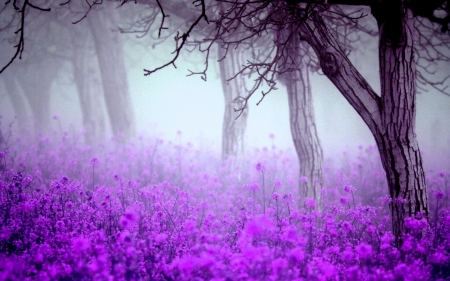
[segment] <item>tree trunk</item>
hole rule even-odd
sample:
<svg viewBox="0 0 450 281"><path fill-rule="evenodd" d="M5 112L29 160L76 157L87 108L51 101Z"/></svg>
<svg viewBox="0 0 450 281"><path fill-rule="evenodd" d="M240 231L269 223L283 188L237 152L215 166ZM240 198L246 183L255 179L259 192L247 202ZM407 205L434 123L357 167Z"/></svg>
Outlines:
<svg viewBox="0 0 450 281"><path fill-rule="evenodd" d="M17 77L27 100L28 100L34 119L32 122L35 126L35 133L45 133L45 130L49 128L49 123L51 115L50 108L50 102L52 83L59 70L59 67L57 63L52 63L45 60L40 61L32 60L33 61L28 60L28 63Z"/></svg>
<svg viewBox="0 0 450 281"><path fill-rule="evenodd" d="M125 67L123 48L118 32L115 32L117 21L117 12L114 7L114 3L106 2L98 6L99 10L90 14L87 18L94 38L95 48L99 64L104 95L108 116L110 121L113 134L121 140L125 140L135 135L135 124L134 115L127 79L127 75Z"/></svg>
<svg viewBox="0 0 450 281"><path fill-rule="evenodd" d="M394 235L399 239L396 244L401 244L401 235L405 232L404 219L420 212L428 217L428 207L425 177L422 165L422 160L415 133L416 101L416 89L414 51L413 15L411 10L405 9L403 1L384 1L388 3L382 6L385 16L379 16L376 10L372 11L378 22L380 35L379 42L380 73L382 108L381 115L382 133L375 136L384 168L386 172L391 196L394 200L391 204L391 209ZM390 11L386 17L386 11Z"/></svg>
<svg viewBox="0 0 450 281"><path fill-rule="evenodd" d="M396 239L396 246L401 245L403 236L405 232L404 219L420 212L424 215L428 216L428 202L421 157L418 146L415 133L415 74L413 52L413 24L412 13L399 1L391 1L397 3L398 7L381 7L384 11L392 9L392 14L383 19L378 18L380 29L380 74L382 86L381 97L377 95L366 81L354 67L345 55L335 38L331 35L321 17L319 12L312 12L308 20L300 25L300 36L311 45L319 58L323 72L334 84L359 114L370 129L376 141L388 182L389 192L393 201L391 205L392 223L392 229ZM396 21L391 18L402 19Z"/></svg>
<svg viewBox="0 0 450 281"><path fill-rule="evenodd" d="M314 200L316 205L316 210L321 211L321 190L323 186L323 153L317 133L315 122L313 103L309 75L309 69L310 58L308 52L308 45L300 40L294 25L290 25L282 31L276 33L275 41L281 44L279 49L281 58L284 62L283 66L280 70L280 80L286 87L288 95L291 133L294 144L298 157L300 170L299 189L300 198L299 205L304 203L305 198L309 198Z"/></svg>
<svg viewBox="0 0 450 281"><path fill-rule="evenodd" d="M323 186L323 153L317 133L315 122L314 112L308 66L301 58L297 65L299 69L283 74L283 81L287 89L289 105L290 122L291 134L298 157L300 169L300 177L306 177L306 179L301 179L299 184L301 199L310 198L315 200L317 210L321 210L321 190ZM297 48L305 44L298 42Z"/></svg>
<svg viewBox="0 0 450 281"><path fill-rule="evenodd" d="M236 159L243 156L244 150L244 137L248 114L248 107L242 114L236 121L237 114L234 109L242 107L242 104L233 102L237 97L242 95L245 90L245 78L240 75L229 82L227 80L235 75L237 72L241 63L239 50L234 50L229 52L228 51L226 58L220 62L220 73L223 92L225 100L225 107L222 131L222 157L224 161L232 157ZM220 60L225 54L225 50L218 45L218 55Z"/></svg>
<svg viewBox="0 0 450 281"><path fill-rule="evenodd" d="M83 26L79 27L74 31L73 42L73 46L76 46L72 63L73 63L73 72L75 83L77 87L82 114L83 125L85 132L85 139L87 143L92 144L102 139L105 135L105 121L103 113L103 103L100 95L97 95L102 89L98 72L98 65L95 60L91 60L96 54L88 47L93 43L89 34L89 29L83 29ZM85 22L81 22L77 24L80 25Z"/></svg>

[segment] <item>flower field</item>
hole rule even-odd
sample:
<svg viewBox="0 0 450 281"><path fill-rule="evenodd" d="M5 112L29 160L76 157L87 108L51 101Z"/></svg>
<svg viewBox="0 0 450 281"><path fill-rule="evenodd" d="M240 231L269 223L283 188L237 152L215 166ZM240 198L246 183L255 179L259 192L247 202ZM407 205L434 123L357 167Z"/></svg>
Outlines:
<svg viewBox="0 0 450 281"><path fill-rule="evenodd" d="M154 138L143 138L119 146L113 142L90 146L82 145L79 136L64 133L50 137L22 138L12 135L7 139L4 133L0 147L0 280L287 280L448 280L450 276L450 210L449 205L450 173L446 171L427 171L431 215L427 219L420 215L406 221L409 233L400 249L394 247L390 227L388 190L376 147L358 147L358 156L327 161L321 206L317 206L313 199L299 197L298 180L310 180L299 174L295 151L277 149L274 142L267 147L249 150L244 160L223 163L220 155L207 148L183 142L181 134L172 142Z"/></svg>

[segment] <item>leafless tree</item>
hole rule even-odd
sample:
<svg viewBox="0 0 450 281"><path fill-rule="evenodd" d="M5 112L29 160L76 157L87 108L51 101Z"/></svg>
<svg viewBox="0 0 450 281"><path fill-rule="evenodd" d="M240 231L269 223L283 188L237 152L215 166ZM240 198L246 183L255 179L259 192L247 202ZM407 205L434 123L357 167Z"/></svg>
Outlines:
<svg viewBox="0 0 450 281"><path fill-rule="evenodd" d="M215 35L204 39L208 43L218 41L232 49L250 40L293 26L291 39L297 37L312 47L323 72L338 89L359 114L371 131L376 141L387 178L391 201L392 226L397 245L401 245L403 234L407 232L404 223L405 218L418 215L428 216L428 198L421 156L416 137L415 128L417 79L425 82L425 75L416 64L415 33L420 31L415 25L415 19L422 19L428 22L433 35L443 31L447 37L450 15L450 6L445 0L427 1L384 0L378 1L367 0L293 1L267 0L263 1L243 0L223 1L219 0L224 6L220 13L220 17L214 20L216 31ZM337 12L330 7L344 5L370 7L372 15L377 22L379 38L379 52L381 93L376 93L349 60L344 48L330 29L326 21L337 20L347 21L349 25L356 22L365 15L357 16ZM245 111L248 100L263 84L269 89L261 92L262 100L268 93L276 88L276 80L283 62L282 49L287 47L290 42L286 41L282 44L274 44L273 52L268 54L266 61L256 60L250 61L241 69L240 74L256 75L255 85L247 96L238 98L244 104L240 111ZM183 36L175 38L178 43L186 41L190 33L199 21L195 21ZM204 1L197 1L200 7L198 19L206 18ZM234 32L246 29L246 34L236 40ZM437 42L429 42L429 46L437 46ZM177 59L177 54L172 61L165 65L170 65ZM178 47L176 54L180 52Z"/></svg>

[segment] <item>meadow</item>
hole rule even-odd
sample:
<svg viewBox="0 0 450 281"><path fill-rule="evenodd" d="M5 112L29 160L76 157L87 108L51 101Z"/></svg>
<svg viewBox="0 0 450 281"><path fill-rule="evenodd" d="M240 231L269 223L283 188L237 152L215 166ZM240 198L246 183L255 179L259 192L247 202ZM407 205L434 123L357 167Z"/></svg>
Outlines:
<svg viewBox="0 0 450 281"><path fill-rule="evenodd" d="M120 144L113 140L97 145L83 145L82 135L56 132L48 136L24 137L3 128L0 144L0 280L288 280L450 280L450 210L449 205L450 172L427 170L430 210L429 220L420 214L405 221L410 232L400 250L394 247L389 214L390 197L376 147L356 147L357 157L343 155L341 159L327 160L324 168L325 182L320 207L312 199L299 197L298 181L308 179L299 175L295 151L276 148L276 138L267 138L268 146L248 150L243 160L222 161L220 155L207 146L184 142L181 133L172 141L148 137Z"/></svg>

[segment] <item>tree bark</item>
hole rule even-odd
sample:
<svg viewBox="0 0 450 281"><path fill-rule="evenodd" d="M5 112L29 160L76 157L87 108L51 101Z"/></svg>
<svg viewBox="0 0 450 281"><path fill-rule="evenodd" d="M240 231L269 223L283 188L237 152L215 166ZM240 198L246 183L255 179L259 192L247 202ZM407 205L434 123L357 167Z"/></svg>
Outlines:
<svg viewBox="0 0 450 281"><path fill-rule="evenodd" d="M374 8L374 15L378 22L380 35L379 42L379 53L382 109L381 122L383 130L382 134L376 135L375 138L379 148L382 162L387 175L391 198L395 199L399 198L403 200L394 200L391 204L393 231L395 236L401 238L401 234L405 233L404 219L420 212L428 217L428 204L425 177L422 165L422 159L416 137L415 128L416 106L416 89L414 51L413 14L411 10L405 8L403 1L385 1L386 4L380 7L384 10L384 16L379 15ZM386 14L386 9L391 12Z"/></svg>
<svg viewBox="0 0 450 281"><path fill-rule="evenodd" d="M222 130L222 157L224 161L231 157L235 158L242 157L244 153L244 137L248 114L248 108L244 110L240 117L236 120L237 114L234 109L242 107L242 103L234 103L233 101L245 91L245 78L241 75L229 81L226 81L238 72L239 66L243 64L240 59L240 54L239 50L233 50L232 52L228 52L226 58L219 63L220 69L220 74L225 103L225 107ZM225 50L219 46L217 46L219 59L223 58L225 54Z"/></svg>
<svg viewBox="0 0 450 281"><path fill-rule="evenodd" d="M19 82L32 111L33 117L32 123L35 125L35 133L44 133L48 128L51 115L50 108L50 102L52 83L60 68L57 63L53 63L46 60L40 60L38 58L33 60L29 59L18 77Z"/></svg>
<svg viewBox="0 0 450 281"><path fill-rule="evenodd" d="M90 14L87 18L94 38L95 48L100 69L104 96L108 115L111 125L113 135L121 140L125 140L135 135L135 125L134 114L128 84L125 66L123 48L118 32L115 32L117 20L117 12L114 7L114 3L106 2L99 6L99 11Z"/></svg>
<svg viewBox="0 0 450 281"><path fill-rule="evenodd" d="M288 95L291 133L294 144L298 157L300 170L299 176L307 178L299 180L299 189L302 200L306 198L314 199L316 206L316 210L321 210L321 190L323 186L323 151L317 133L315 121L313 103L306 51L303 52L307 47L306 43L298 40L298 36L294 36L289 42L288 48L290 55L296 59L294 71L288 71L283 74L281 79L282 83L286 85Z"/></svg>
<svg viewBox="0 0 450 281"><path fill-rule="evenodd" d="M392 199L391 209L392 231L396 238L396 246L402 245L402 236L406 231L403 220L418 213L428 216L428 201L422 161L415 134L415 117L416 103L413 37L413 23L412 12L405 7L401 1L391 1L400 5L393 7L396 12L387 18L395 18L400 20L377 19L380 27L380 59L381 97L377 95L344 54L335 38L331 35L321 17L319 12L313 12L307 20L299 26L301 37L311 45L319 58L323 72L334 84L359 114L371 130L377 144L388 182L389 192Z"/></svg>
<svg viewBox="0 0 450 281"><path fill-rule="evenodd" d="M73 41L73 46L77 46L74 51L73 63L73 74L78 93L82 114L83 125L85 132L85 141L90 144L100 141L105 135L105 121L103 113L103 103L100 95L97 95L102 89L96 61L91 59L96 55L89 47L93 43L88 29L83 29L83 26L77 26L77 28L74 32ZM80 25L84 22L82 22L77 25Z"/></svg>

